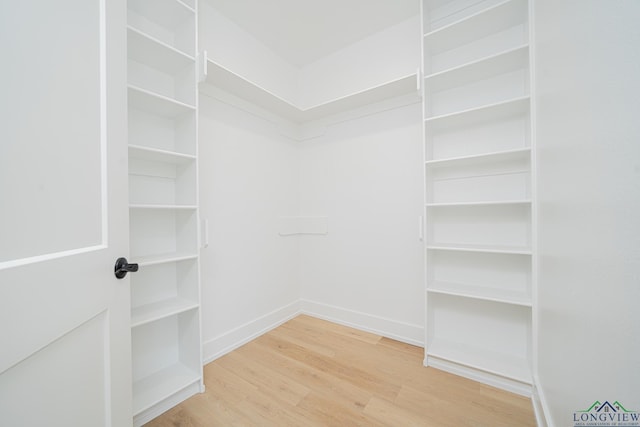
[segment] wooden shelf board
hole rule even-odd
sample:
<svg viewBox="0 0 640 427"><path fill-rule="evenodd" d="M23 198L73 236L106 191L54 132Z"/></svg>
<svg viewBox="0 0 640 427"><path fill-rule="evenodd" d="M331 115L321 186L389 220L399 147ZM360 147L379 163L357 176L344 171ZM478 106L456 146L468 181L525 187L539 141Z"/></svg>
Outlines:
<svg viewBox="0 0 640 427"><path fill-rule="evenodd" d="M507 0L494 6L487 8L430 32L424 34L424 43L432 54L452 49L511 27L524 22L527 15L527 0Z"/></svg>
<svg viewBox="0 0 640 427"><path fill-rule="evenodd" d="M159 149L137 145L129 145L128 150L130 158L138 158L143 160L166 163L177 165L187 164L196 160L196 156L188 154Z"/></svg>
<svg viewBox="0 0 640 427"><path fill-rule="evenodd" d="M180 252L175 253L171 253L158 255L148 256L139 256L141 257L132 256L133 262L138 263L140 267L183 261L188 260L193 260L198 258L198 253Z"/></svg>
<svg viewBox="0 0 640 427"><path fill-rule="evenodd" d="M427 292L482 300L528 307L532 306L531 296L523 292L505 290L496 288L490 289L484 289L476 285L437 281L433 281L427 285Z"/></svg>
<svg viewBox="0 0 640 427"><path fill-rule="evenodd" d="M195 106L184 103L163 95L158 94L148 90L131 85L128 85L128 103L135 108L155 114L163 117L174 118L186 113L195 112Z"/></svg>
<svg viewBox="0 0 640 427"><path fill-rule="evenodd" d="M531 148L529 147L516 149L491 152L473 155L455 157L436 159L426 160L425 165L434 168L442 166L446 167L450 165L460 166L465 165L476 164L499 159L520 159L528 157L531 153Z"/></svg>
<svg viewBox="0 0 640 427"><path fill-rule="evenodd" d="M258 106L296 123L308 122L361 107L398 96L418 92L417 77L416 73L401 77L361 91L323 103L306 108L302 108L286 100L253 82L237 74L214 61L207 60L207 75L205 83L218 87Z"/></svg>
<svg viewBox="0 0 640 427"><path fill-rule="evenodd" d="M127 26L127 53L129 58L135 61L139 62L166 73L174 74L188 66L195 63L195 58L159 40L132 26Z"/></svg>
<svg viewBox="0 0 640 427"><path fill-rule="evenodd" d="M532 253L530 248L489 245L479 245L457 244L429 244L426 249L433 250L442 250L455 251L474 252L493 253L502 254L531 255Z"/></svg>
<svg viewBox="0 0 640 427"><path fill-rule="evenodd" d="M133 416L137 415L146 410L179 391L200 380L200 377L198 373L182 364L177 363L154 374L137 381L133 385Z"/></svg>
<svg viewBox="0 0 640 427"><path fill-rule="evenodd" d="M462 365L522 382L528 384L532 384L532 376L528 361L525 357L520 357L498 353L485 349L459 343L452 342L441 339L434 339L427 349L427 356L434 357L446 360Z"/></svg>
<svg viewBox="0 0 640 427"><path fill-rule="evenodd" d="M174 298L134 308L131 311L131 327L133 328L155 321L181 313L198 308L199 304L196 302L182 298L177 297Z"/></svg>
<svg viewBox="0 0 640 427"><path fill-rule="evenodd" d="M504 118L515 115L525 113L529 108L530 96L525 96L499 102L436 116L429 117L424 120L427 125L434 126L435 130L452 126L458 126L475 122L480 122L498 118Z"/></svg>

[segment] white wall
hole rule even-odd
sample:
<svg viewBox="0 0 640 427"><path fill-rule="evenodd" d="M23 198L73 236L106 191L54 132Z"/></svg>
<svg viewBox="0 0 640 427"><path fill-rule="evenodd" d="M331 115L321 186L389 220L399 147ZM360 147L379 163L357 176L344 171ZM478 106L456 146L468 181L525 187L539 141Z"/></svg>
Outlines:
<svg viewBox="0 0 640 427"><path fill-rule="evenodd" d="M200 133L201 215L211 221L210 247L202 251L203 336L205 360L212 359L300 309L421 345L423 338L422 325L424 320L421 242L417 238L418 217L422 211L422 177L419 103L356 119L345 120L327 128L325 136L300 144L288 139L277 131L291 134L292 128L267 113L219 93L220 101L201 95ZM417 16L354 44L301 70L292 67L205 2L200 7L200 45L214 60L284 98L307 106L345 95L415 72L420 58L420 22ZM279 237L277 227L280 216L328 216L330 231L327 237L309 236ZM386 102L382 108L396 107L412 100ZM365 108L357 114L370 114L372 110Z"/></svg>
<svg viewBox="0 0 640 427"><path fill-rule="evenodd" d="M298 80L299 99L302 107L309 107L381 84L387 81L416 72L420 63L420 21L418 15L357 42L300 69Z"/></svg>
<svg viewBox="0 0 640 427"><path fill-rule="evenodd" d="M203 340L205 348L205 359L218 355L230 346L297 310L299 297L298 272L298 240L278 237L278 218L282 216L296 216L298 208L298 144L279 135L268 122L205 96L201 96L199 142L201 219L208 219L210 224L209 247L201 251L201 268L203 312Z"/></svg>
<svg viewBox="0 0 640 427"><path fill-rule="evenodd" d="M209 59L217 62L243 77L263 87L284 99L295 104L298 103L297 82L299 69L295 67L274 53L257 39L249 34L206 2L200 1L198 15L199 21L199 49L207 51Z"/></svg>
<svg viewBox="0 0 640 427"><path fill-rule="evenodd" d="M206 2L201 2L199 8L199 49L207 51L209 58L299 107L306 108L374 86L389 80L414 73L418 69L420 60L420 22L417 16L395 25L340 50L300 69L292 65L271 51L259 40L249 34Z"/></svg>
<svg viewBox="0 0 640 427"><path fill-rule="evenodd" d="M328 216L329 234L323 237L309 236L301 237L301 293L304 307L314 313L418 344L422 344L424 319L422 246L418 238L418 218L422 212L421 117L420 103L331 126L325 137L301 144L300 171L301 178L300 211L302 215Z"/></svg>
<svg viewBox="0 0 640 427"><path fill-rule="evenodd" d="M617 400L629 409L640 411L640 259L640 104L640 2L633 0L606 1L602 0L536 0L535 9L536 96L539 215L538 367L539 385L553 426L572 426L573 412L586 409L595 401Z"/></svg>

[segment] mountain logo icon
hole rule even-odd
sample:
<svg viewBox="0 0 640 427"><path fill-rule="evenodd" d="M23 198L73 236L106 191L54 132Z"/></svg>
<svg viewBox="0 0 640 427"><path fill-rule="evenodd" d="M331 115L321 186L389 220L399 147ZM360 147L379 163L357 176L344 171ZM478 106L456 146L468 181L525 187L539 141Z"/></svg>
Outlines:
<svg viewBox="0 0 640 427"><path fill-rule="evenodd" d="M636 412L634 411L630 411L624 408L625 407L616 400L613 404L612 404L607 401L603 403L599 401L594 402L588 409L583 411L578 411L581 412L586 413L594 411L599 412L603 411L606 412L613 412L615 413L620 411L628 413Z"/></svg>
<svg viewBox="0 0 640 427"><path fill-rule="evenodd" d="M574 427L589 426L627 426L640 427L640 412L627 409L617 400L612 403L609 401L602 402L598 400L585 410L578 411L574 412L573 417Z"/></svg>

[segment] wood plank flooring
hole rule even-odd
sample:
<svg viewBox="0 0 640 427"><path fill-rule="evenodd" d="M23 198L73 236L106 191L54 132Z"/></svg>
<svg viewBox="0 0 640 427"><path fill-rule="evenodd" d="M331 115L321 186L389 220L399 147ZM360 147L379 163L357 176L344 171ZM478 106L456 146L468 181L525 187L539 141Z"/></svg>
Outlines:
<svg viewBox="0 0 640 427"><path fill-rule="evenodd" d="M206 392L193 397L147 424L151 427L268 426L483 426L498 427L535 426L532 406L529 399L431 368L422 367L423 352L421 348L303 315L301 315L204 367Z"/></svg>

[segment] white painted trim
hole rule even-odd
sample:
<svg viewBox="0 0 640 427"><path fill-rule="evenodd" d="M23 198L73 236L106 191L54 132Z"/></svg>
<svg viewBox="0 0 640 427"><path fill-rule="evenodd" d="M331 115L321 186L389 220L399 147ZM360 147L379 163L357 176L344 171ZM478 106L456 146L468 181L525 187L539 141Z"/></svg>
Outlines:
<svg viewBox="0 0 640 427"><path fill-rule="evenodd" d="M109 243L109 201L108 184L109 172L107 160L108 158L108 150L107 146L109 138L108 135L109 129L107 116L110 99L108 95L107 70L107 45L106 0L100 0L100 21L99 25L100 39L99 65L100 71L99 83L100 103L100 152L101 160L100 164L101 172L101 235L102 245L108 247Z"/></svg>
<svg viewBox="0 0 640 427"><path fill-rule="evenodd" d="M532 401L537 424L538 427L554 427L554 423L552 421L549 417L550 413L548 402L544 393L543 389L540 385L539 378L534 374L534 384L532 396Z"/></svg>
<svg viewBox="0 0 640 427"><path fill-rule="evenodd" d="M432 356L428 356L424 362L424 366L430 367L444 371L504 390L530 398L532 395L532 386L528 384L473 368Z"/></svg>
<svg viewBox="0 0 640 427"><path fill-rule="evenodd" d="M528 33L530 47L529 52L529 80L530 102L529 110L530 164L531 175L530 179L532 207L531 212L531 247L532 251L531 264L531 289L532 303L531 344L532 370L534 386L532 399L538 426L553 426L547 419L549 412L544 400L538 375L540 330L539 321L539 287L538 226L539 209L538 198L538 159L536 138L537 134L536 120L537 116L536 61L536 43L535 5L533 0L528 4L529 35Z"/></svg>
<svg viewBox="0 0 640 427"><path fill-rule="evenodd" d="M137 415L133 419L133 427L140 427L181 403L185 400L201 391L201 387L200 380L190 384L184 388L170 395L170 396Z"/></svg>
<svg viewBox="0 0 640 427"><path fill-rule="evenodd" d="M358 329L376 334L410 344L423 347L423 340L424 334L422 325L406 323L391 319L364 313L344 308L312 301L301 299L300 302L301 312L308 315Z"/></svg>
<svg viewBox="0 0 640 427"><path fill-rule="evenodd" d="M300 314L300 301L297 300L289 304L266 314L220 335L208 341L203 344L203 356L204 364L209 363L273 329Z"/></svg>
<svg viewBox="0 0 640 427"><path fill-rule="evenodd" d="M105 244L100 244L81 248L58 252L12 260L0 262L0 270L8 269L36 263L49 261L61 258L75 256L106 249L109 247Z"/></svg>
<svg viewBox="0 0 640 427"><path fill-rule="evenodd" d="M372 315L334 306L306 300L298 300L264 315L256 319L239 326L208 341L203 344L203 360L205 365L277 327L300 314L306 314L311 316L347 326L360 330L373 333L417 346L423 346L422 338L424 334L421 326Z"/></svg>
<svg viewBox="0 0 640 427"><path fill-rule="evenodd" d="M234 72L215 61L207 59L207 70L205 82L199 86L201 91L206 91L206 85L217 87L235 94L250 103L272 112L290 122L297 123L311 122L369 105L404 95L418 93L414 83L420 77L415 74L403 75L356 92L347 94L325 102L306 107L302 107L287 99Z"/></svg>
<svg viewBox="0 0 640 427"><path fill-rule="evenodd" d="M301 123L292 122L270 111L217 87L208 84L200 85L199 95L207 99L219 102L237 110L246 113L271 125L275 132L295 142L307 142L325 136L329 128L338 124L413 105L421 102L420 96L413 93L399 96L328 116L320 119ZM205 106L199 109L199 114L210 114L205 111Z"/></svg>

